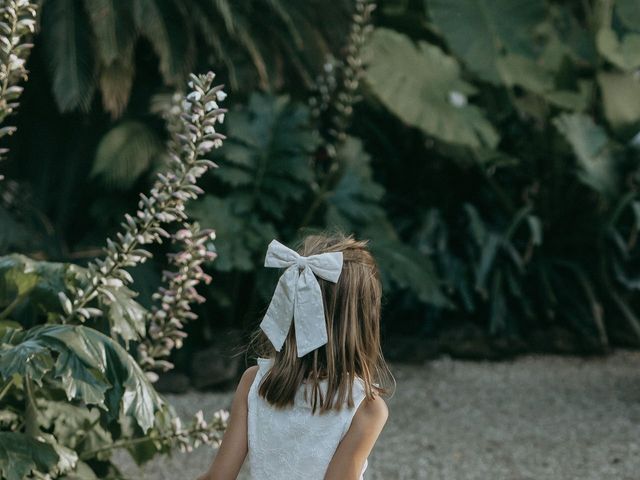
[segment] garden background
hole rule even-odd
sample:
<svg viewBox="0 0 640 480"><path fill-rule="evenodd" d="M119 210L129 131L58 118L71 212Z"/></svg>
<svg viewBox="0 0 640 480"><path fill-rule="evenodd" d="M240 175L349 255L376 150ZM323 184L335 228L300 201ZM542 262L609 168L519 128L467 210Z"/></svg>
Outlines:
<svg viewBox="0 0 640 480"><path fill-rule="evenodd" d="M3 0L0 33L0 108L2 147L0 201L0 473L10 479L49 474L51 478L120 478L111 451L126 448L141 464L158 454L216 441L224 426L224 413L184 422L157 391L230 386L246 364L240 350L258 323L272 293L277 274L261 267L268 242L274 238L292 246L307 232L338 229L369 240L384 279L383 339L388 359L417 363L446 354L457 358L503 359L526 353L608 354L614 349L640 347L640 195L640 6L637 0L383 0L298 1L294 0Z"/></svg>

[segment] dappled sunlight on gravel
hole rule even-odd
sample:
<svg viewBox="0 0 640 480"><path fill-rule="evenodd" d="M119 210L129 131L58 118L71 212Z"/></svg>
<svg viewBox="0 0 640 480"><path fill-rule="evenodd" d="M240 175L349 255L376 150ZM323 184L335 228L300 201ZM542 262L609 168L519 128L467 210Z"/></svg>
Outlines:
<svg viewBox="0 0 640 480"><path fill-rule="evenodd" d="M457 361L445 358L421 366L396 365L392 367L398 383L397 393L389 400L390 412L389 422L371 457L366 480L638 480L640 469L640 352L619 352L609 357L587 358L544 356L523 357L511 362L498 363ZM158 459L141 469L134 466L126 453L119 453L126 474L131 478L158 479L194 479L207 468L214 452L208 447L201 447L191 454L176 454L171 458ZM229 406L232 393L194 393L168 396L181 415L189 416L200 408L209 416L217 409Z"/></svg>

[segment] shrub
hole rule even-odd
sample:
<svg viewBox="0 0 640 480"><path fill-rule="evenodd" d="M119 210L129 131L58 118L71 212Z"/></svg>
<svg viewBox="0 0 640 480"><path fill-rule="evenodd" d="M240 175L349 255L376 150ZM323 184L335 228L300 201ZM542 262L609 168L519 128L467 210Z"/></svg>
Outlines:
<svg viewBox="0 0 640 480"><path fill-rule="evenodd" d="M21 255L0 256L0 401L0 475L11 480L31 476L39 478L107 478L119 475L117 466L109 461L112 450L126 447L138 463L177 447L188 450L202 443L217 443L225 426L226 414L218 411L208 424L200 411L189 425L183 426L174 409L153 389L154 369L170 368L167 358L172 349L181 346L183 323L194 318L189 304L203 300L195 290L199 282L209 280L199 266L214 257L207 244L213 234L188 221L184 204L203 192L195 183L214 163L206 158L213 148L220 146L224 137L215 130L226 112L217 105L225 96L221 86L213 85L214 74L191 76L189 92L172 124L177 128L170 144L168 166L158 177L149 195L141 195L135 216L127 215L115 240L108 240L104 258L92 261L85 268L70 264L36 261ZM136 293L128 287L133 281L127 270L151 257L147 246L169 237L185 246L169 258L176 271L164 274L166 283L153 298L159 303L150 312L135 300ZM20 25L22 12L35 16L35 8L26 1L8 2L3 12ZM0 43L8 48L15 48L7 35L14 30L1 23ZM0 90L0 106L15 98L9 88ZM139 361L128 350L130 342L137 342ZM20 64L9 54L0 70L7 72L7 61ZM177 223L181 226L173 235L164 228ZM17 56L28 49L16 47Z"/></svg>

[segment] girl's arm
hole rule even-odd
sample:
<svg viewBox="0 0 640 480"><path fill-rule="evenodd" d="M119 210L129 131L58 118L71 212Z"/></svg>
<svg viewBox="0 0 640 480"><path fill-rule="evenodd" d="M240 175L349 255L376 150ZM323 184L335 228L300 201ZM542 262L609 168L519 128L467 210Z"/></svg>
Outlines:
<svg viewBox="0 0 640 480"><path fill-rule="evenodd" d="M247 401L248 393L257 371L258 367L254 366L246 370L240 381L233 399L228 425L223 437L221 445L214 460L207 473L199 477L198 480L236 480L246 456L248 448L247 435Z"/></svg>
<svg viewBox="0 0 640 480"><path fill-rule="evenodd" d="M354 416L350 427L334 454L325 476L325 480L360 480L363 466L373 447L388 417L388 407L382 398L377 397L373 400L365 399L360 406Z"/></svg>

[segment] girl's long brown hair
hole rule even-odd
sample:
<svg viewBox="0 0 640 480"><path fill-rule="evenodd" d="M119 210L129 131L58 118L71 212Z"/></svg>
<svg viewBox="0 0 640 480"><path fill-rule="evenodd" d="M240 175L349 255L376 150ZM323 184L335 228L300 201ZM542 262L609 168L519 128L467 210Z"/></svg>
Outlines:
<svg viewBox="0 0 640 480"><path fill-rule="evenodd" d="M259 394L278 409L293 405L295 396L303 381L307 388L305 392L314 413L340 409L343 405L354 406L352 391L354 380L358 377L363 381L366 397L373 398L377 395L389 393L386 387L392 378L384 360L380 343L380 317L382 289L378 269L365 241L357 241L352 236L336 235L311 235L305 238L298 252L305 256L329 252L343 252L343 267L339 280L335 284L318 278L323 297L328 338L327 344L298 359L293 323L280 353L276 352L261 330L256 333L253 344L259 356L273 359L273 366L264 377L259 388ZM320 381L327 381L326 392L320 388Z"/></svg>

